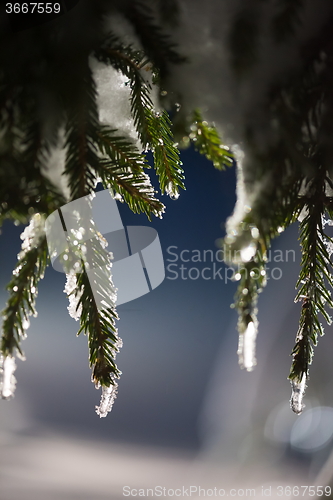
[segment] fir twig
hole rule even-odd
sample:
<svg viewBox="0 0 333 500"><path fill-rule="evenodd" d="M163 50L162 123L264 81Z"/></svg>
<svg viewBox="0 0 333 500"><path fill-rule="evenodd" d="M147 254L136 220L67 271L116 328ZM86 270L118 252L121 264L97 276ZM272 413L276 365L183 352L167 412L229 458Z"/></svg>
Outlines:
<svg viewBox="0 0 333 500"><path fill-rule="evenodd" d="M174 144L171 128L172 124L166 111L155 113L151 110L146 110L147 119L150 125L151 135L151 147L153 151L154 159L154 167L158 175L161 192L169 194L172 198L178 198L179 194L179 189L186 189L183 182L184 176L179 155L179 151L176 144Z"/></svg>
<svg viewBox="0 0 333 500"><path fill-rule="evenodd" d="M78 298L76 310L80 309L80 327L78 335L82 332L88 336L89 358L89 363L92 370L92 380L97 389L102 387L101 405L95 409L101 417L105 417L112 407L117 391L117 380L121 374L115 362L116 355L122 345L122 340L118 337L115 322L118 318L115 307L116 293L111 278L111 270L110 255L105 249L104 238L96 231L96 237L89 240L86 251L82 254L84 267L82 271L77 275L77 285L73 292Z"/></svg>
<svg viewBox="0 0 333 500"><path fill-rule="evenodd" d="M112 65L119 70L129 78L131 90L131 111L138 134L144 149L152 149L154 157L154 166L158 174L161 192L169 194L176 198L179 194L179 188L184 189L183 181L184 177L179 156L179 151L173 140L172 124L166 111L156 111L150 96L151 84L142 77L142 66L145 62L143 54L133 50L131 46L124 46L111 34L104 42L102 48L95 52L95 57L99 60Z"/></svg>
<svg viewBox="0 0 333 500"><path fill-rule="evenodd" d="M189 138L193 141L195 149L213 163L214 167L220 170L225 170L225 168L233 165L233 155L227 146L223 146L221 140L215 127L209 124L203 119L199 110L195 110L193 114L193 124L191 127L191 131Z"/></svg>
<svg viewBox="0 0 333 500"><path fill-rule="evenodd" d="M289 378L293 384L293 395L291 401L292 408L296 413L300 413L303 407L299 392L299 387L309 377L309 366L312 362L313 352L313 346L317 345L318 337L324 335L324 329L319 320L320 313L329 325L332 319L327 312L326 307L333 308L333 303L330 292L327 287L327 282L332 289L333 282L330 258L325 241L329 238L324 234L323 225L323 218L325 211L326 198L325 191L326 187L325 170L320 166L316 177L308 182L305 205L307 213L300 226L300 236L302 251L301 271L296 285L298 291L294 302L302 300L302 307L299 327L296 338L296 343L292 352L293 360ZM298 387L298 392L294 392ZM296 393L296 401L294 396Z"/></svg>
<svg viewBox="0 0 333 500"><path fill-rule="evenodd" d="M122 137L116 135L117 131L109 128L105 126L101 126L98 132L98 145L102 154L108 157L100 161L98 172L102 180L104 187L113 189L128 205L131 210L136 213L144 212L150 220L151 213L160 217L164 210L164 205L154 196L155 192L151 184L148 175L144 172L144 168L149 168L146 157L138 152L136 148L129 141Z"/></svg>
<svg viewBox="0 0 333 500"><path fill-rule="evenodd" d="M20 356L25 358L21 346L21 342L26 336L25 331L29 325L29 316L32 315L36 316L35 301L37 294L38 283L44 276L45 269L48 263L48 252L46 239L44 235L38 245L26 251L21 251L21 255L13 272L13 277L7 286L10 295L6 307L2 313L3 317L3 333L1 341L1 353L5 356L14 356L16 349Z"/></svg>
<svg viewBox="0 0 333 500"><path fill-rule="evenodd" d="M186 58L180 55L176 50L176 46L160 28L156 23L152 10L142 1L137 0L128 5L124 3L124 14L133 25L142 43L146 54L153 63L159 70L162 77L166 75L168 71L168 67L169 63L177 64L186 62Z"/></svg>
<svg viewBox="0 0 333 500"><path fill-rule="evenodd" d="M80 91L75 102L71 103L69 115L67 120L66 135L66 141L67 153L65 169L65 174L68 175L71 192L71 198L74 199L81 197L93 192L95 186L96 176L95 172L98 170L99 160L95 143L97 138L96 133L99 124L96 97L96 84L88 67L86 73L84 80L80 86Z"/></svg>

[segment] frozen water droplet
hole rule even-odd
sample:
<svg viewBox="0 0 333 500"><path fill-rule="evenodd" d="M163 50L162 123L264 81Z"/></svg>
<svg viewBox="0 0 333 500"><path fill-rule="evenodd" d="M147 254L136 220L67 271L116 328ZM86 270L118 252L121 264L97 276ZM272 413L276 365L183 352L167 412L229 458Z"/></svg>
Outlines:
<svg viewBox="0 0 333 500"><path fill-rule="evenodd" d="M248 246L244 247L240 250L240 255L242 262L244 262L245 263L250 261L254 256L256 252L256 246L252 241Z"/></svg>
<svg viewBox="0 0 333 500"><path fill-rule="evenodd" d="M296 381L291 379L292 393L290 401L290 405L293 412L297 414L301 414L304 407L303 401L303 397L305 392L306 384L306 380L307 378L305 373L304 372L302 377L301 382Z"/></svg>
<svg viewBox="0 0 333 500"><path fill-rule="evenodd" d="M30 320L27 318L25 318L22 323L22 326L24 330L28 329L30 325Z"/></svg>
<svg viewBox="0 0 333 500"><path fill-rule="evenodd" d="M251 227L251 234L252 238L257 239L259 238L259 231L257 227L253 227L252 229Z"/></svg>
<svg viewBox="0 0 333 500"><path fill-rule="evenodd" d="M179 193L176 186L174 186L172 182L169 182L165 189L166 193L170 196L170 198L174 199L178 199L179 197Z"/></svg>
<svg viewBox="0 0 333 500"><path fill-rule="evenodd" d="M122 195L118 193L115 193L113 197L114 197L114 199L119 201L122 202L124 201Z"/></svg>

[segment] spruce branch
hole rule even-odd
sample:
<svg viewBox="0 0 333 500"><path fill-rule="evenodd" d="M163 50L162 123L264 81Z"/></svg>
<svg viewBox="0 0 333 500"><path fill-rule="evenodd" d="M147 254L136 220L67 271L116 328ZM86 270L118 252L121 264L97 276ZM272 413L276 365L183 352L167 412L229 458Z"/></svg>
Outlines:
<svg viewBox="0 0 333 500"><path fill-rule="evenodd" d="M94 189L96 178L95 172L98 170L99 160L97 153L96 140L96 132L99 124L96 97L96 85L88 65L84 79L80 86L76 100L70 106L66 126L66 144L67 150L65 172L69 179L69 186L71 190L71 198L74 199L90 194Z"/></svg>
<svg viewBox="0 0 333 500"><path fill-rule="evenodd" d="M172 124L166 111L154 113L154 111L147 109L146 112L147 118L150 125L151 135L151 147L153 151L154 159L154 167L158 176L162 195L164 192L174 199L178 198L179 194L179 189L186 189L183 182L184 176L177 146L174 142L171 128Z"/></svg>
<svg viewBox="0 0 333 500"><path fill-rule="evenodd" d="M161 77L164 78L168 72L169 63L177 64L186 62L186 58L180 55L176 50L176 46L161 29L156 22L153 12L147 4L142 1L136 0L128 5L124 3L124 14L133 26L142 43L144 50L148 57L159 70Z"/></svg>
<svg viewBox="0 0 333 500"><path fill-rule="evenodd" d="M120 372L115 363L114 354L119 351L120 344L119 339L116 335L117 331L114 320L118 320L118 316L113 308L107 308L100 312L97 307L86 271L82 271L77 278L78 286L78 290L82 289L82 294L79 302L82 306L82 312L80 320L81 326L78 335L82 332L88 336L89 354L89 362L92 369L92 380L96 386L104 386L108 387L114 384L114 379L119 378Z"/></svg>
<svg viewBox="0 0 333 500"><path fill-rule="evenodd" d="M146 119L146 109L153 109L153 103L150 96L151 88L151 84L143 75L143 69L147 62L145 55L142 51L135 50L131 45L124 45L114 34L109 34L98 49L94 53L96 59L106 64L110 64L128 78L131 90L131 112L143 149L147 149L151 143L149 125Z"/></svg>
<svg viewBox="0 0 333 500"><path fill-rule="evenodd" d="M6 307L2 312L3 320L3 332L1 340L1 352L4 357L10 356L14 356L16 351L24 359L24 355L21 346L21 342L26 336L25 332L29 325L29 316L32 315L36 316L35 301L37 294L38 283L44 276L45 269L48 263L48 254L46 238L43 236L33 243L33 247L23 248L19 255L19 260L13 272L13 277L7 286L7 289L10 295ZM39 214L35 214L35 218L39 216Z"/></svg>
<svg viewBox="0 0 333 500"><path fill-rule="evenodd" d="M193 122L189 136L189 138L193 141L195 149L213 163L214 167L220 170L225 170L225 168L233 165L233 155L227 146L223 146L221 140L215 127L209 124L203 119L198 109L193 112Z"/></svg>
<svg viewBox="0 0 333 500"><path fill-rule="evenodd" d="M26 223L34 212L50 213L64 203L65 199L56 186L44 176L44 170L47 165L50 144L43 136L40 124L35 119L27 121L18 113L11 109L16 118L8 122L2 129L3 136L0 151L0 198L2 202L0 208L0 221L6 218Z"/></svg>
<svg viewBox="0 0 333 500"><path fill-rule="evenodd" d="M302 301L302 306L299 327L296 338L296 342L292 352L293 360L289 376L293 389L291 405L294 412L300 413L303 407L302 398L305 387L305 382L309 376L309 367L312 362L313 354L313 347L317 345L318 338L324 334L324 329L319 320L320 314L329 325L332 321L326 309L326 307L333 308L333 303L330 290L333 284L330 256L327 244L331 239L324 233L323 222L327 204L326 189L326 172L323 167L319 167L316 177L308 181L307 194L303 197L306 214L300 225L300 237L302 249L301 271L296 286L298 290L295 301ZM301 397L300 395L301 385L303 386Z"/></svg>
<svg viewBox="0 0 333 500"><path fill-rule="evenodd" d="M139 153L135 146L126 139L117 135L117 131L101 125L97 133L98 146L101 152L105 157L100 162L97 173L100 177L105 188L112 188L114 192L118 194L121 201L125 201L134 213L144 212L150 221L152 213L160 218L164 210L164 206L155 196L155 191L151 184L149 176L144 172L144 168L150 168L148 164L145 156Z"/></svg>
<svg viewBox="0 0 333 500"><path fill-rule="evenodd" d="M92 370L92 381L97 389L102 387L101 405L95 409L99 417L105 417L112 407L117 391L117 380L121 374L115 362L116 355L122 345L122 341L118 336L115 322L118 318L115 305L116 291L112 283L110 255L106 250L106 240L95 230L95 236L83 245L78 245L77 253L81 255L82 270L75 277L76 282L68 294L73 295L71 303L72 316L80 320L80 327L78 335L82 332L88 337L89 363Z"/></svg>
<svg viewBox="0 0 333 500"><path fill-rule="evenodd" d="M239 282L235 297L235 301L231 306L237 310L238 316L238 327L239 339L237 352L240 366L248 371L252 371L256 364L255 351L255 344L258 328L257 310L258 294L261 293L267 282L266 275L266 266L268 246L266 240L262 238L257 227L250 223L243 222L243 232L249 234L249 243L245 243L241 249L236 250L234 246L235 240L232 236L228 236L225 240L227 251L227 259L231 265L237 267L234 280Z"/></svg>
<svg viewBox="0 0 333 500"><path fill-rule="evenodd" d="M131 112L141 142L144 149L152 149L154 157L154 167L158 175L161 192L169 194L175 198L179 197L179 188L184 189L183 178L184 180L178 149L174 142L172 128L172 124L167 112L164 110L160 112L155 110L151 95L152 88L150 82L143 78L142 69L147 63L143 53L135 50L130 46L125 46L112 34L106 38L99 50L95 51L95 56L99 61L110 64L129 78L131 93ZM152 73L156 72L157 68L151 67Z"/></svg>

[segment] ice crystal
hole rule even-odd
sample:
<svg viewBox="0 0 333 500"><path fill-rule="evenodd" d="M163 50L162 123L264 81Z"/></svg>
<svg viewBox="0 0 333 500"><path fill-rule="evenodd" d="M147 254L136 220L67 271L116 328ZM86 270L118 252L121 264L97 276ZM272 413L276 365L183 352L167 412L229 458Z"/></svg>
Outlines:
<svg viewBox="0 0 333 500"><path fill-rule="evenodd" d="M114 381L114 385L110 385L109 387L102 386L102 392L100 404L99 406L96 406L96 412L100 417L100 418L104 417L108 416L106 415L111 411L115 398L116 400L118 384Z"/></svg>
<svg viewBox="0 0 333 500"><path fill-rule="evenodd" d="M10 399L14 394L16 383L16 379L14 374L16 367L15 358L11 356L4 356L0 354L0 395L2 399Z"/></svg>
<svg viewBox="0 0 333 500"><path fill-rule="evenodd" d="M252 321L248 324L244 333L240 333L239 338L238 350L237 353L239 357L239 362L240 366L248 371L252 371L256 363L255 351L256 343L257 329L257 325Z"/></svg>
<svg viewBox="0 0 333 500"><path fill-rule="evenodd" d="M73 272L66 275L67 280L65 286L64 291L67 295L69 300L69 304L67 308L71 317L77 321L80 319L82 311L82 304L78 305L83 291L77 289L77 281L76 274Z"/></svg>
<svg viewBox="0 0 333 500"><path fill-rule="evenodd" d="M297 414L301 414L304 407L303 401L303 397L305 392L306 384L306 380L307 378L305 373L304 372L302 377L301 382L295 380L291 380L292 392L290 403L291 409Z"/></svg>

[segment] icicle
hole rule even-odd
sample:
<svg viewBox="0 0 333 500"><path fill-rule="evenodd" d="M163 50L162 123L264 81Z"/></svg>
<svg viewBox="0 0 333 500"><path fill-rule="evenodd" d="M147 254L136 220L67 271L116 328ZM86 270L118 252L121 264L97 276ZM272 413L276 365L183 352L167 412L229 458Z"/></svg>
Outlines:
<svg viewBox="0 0 333 500"><path fill-rule="evenodd" d="M14 374L16 367L15 358L11 356L6 356L4 359L3 355L0 355L0 395L2 399L9 399L14 396L14 394L16 383L16 379Z"/></svg>
<svg viewBox="0 0 333 500"><path fill-rule="evenodd" d="M238 350L237 353L239 357L239 362L240 366L248 371L252 371L256 364L255 349L256 345L257 327L255 323L252 321L248 324L244 333L240 333L239 338Z"/></svg>
<svg viewBox="0 0 333 500"><path fill-rule="evenodd" d="M96 406L96 412L100 417L100 418L104 417L108 416L106 415L111 411L115 398L116 400L118 384L114 382L114 385L110 385L109 387L102 386L102 393L101 397L100 406Z"/></svg>
<svg viewBox="0 0 333 500"><path fill-rule="evenodd" d="M306 380L307 378L305 373L303 373L303 376L301 382L296 381L291 379L292 393L290 401L290 406L293 411L297 414L301 414L304 407L303 401L303 397L305 392L306 384Z"/></svg>

